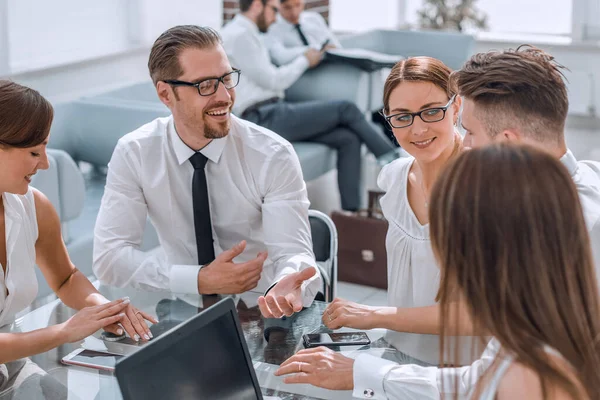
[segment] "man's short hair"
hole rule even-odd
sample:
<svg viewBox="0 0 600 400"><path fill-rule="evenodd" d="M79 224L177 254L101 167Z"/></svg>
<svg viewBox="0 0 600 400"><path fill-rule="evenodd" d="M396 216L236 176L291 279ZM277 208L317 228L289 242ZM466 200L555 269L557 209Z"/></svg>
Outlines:
<svg viewBox="0 0 600 400"><path fill-rule="evenodd" d="M241 12L245 12L248 11L254 1L255 0L239 0L239 4L240 10ZM262 4L265 5L266 5L267 0L261 0Z"/></svg>
<svg viewBox="0 0 600 400"><path fill-rule="evenodd" d="M180 25L169 29L161 34L154 43L151 50L148 65L150 75L155 85L162 80L175 79L181 75L183 71L179 62L179 57L182 51L188 48L192 48L203 49L212 48L222 43L221 38L217 31L209 27L204 27L193 25Z"/></svg>
<svg viewBox="0 0 600 400"><path fill-rule="evenodd" d="M494 136L507 129L515 129L525 135L541 142L561 142L564 138L564 129L568 108L567 91L562 70L566 68L555 61L553 56L532 46L524 45L514 49L475 54L460 70L453 72L451 78L456 85L459 94L475 103L477 117L485 125L489 135Z"/></svg>

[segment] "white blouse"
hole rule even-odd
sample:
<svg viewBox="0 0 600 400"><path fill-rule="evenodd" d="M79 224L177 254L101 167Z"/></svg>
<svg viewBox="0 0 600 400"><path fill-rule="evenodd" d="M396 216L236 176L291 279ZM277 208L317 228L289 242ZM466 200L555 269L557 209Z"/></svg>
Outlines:
<svg viewBox="0 0 600 400"><path fill-rule="evenodd" d="M35 270L35 263L36 255L35 246L38 236L38 229L34 197L31 187L25 195L19 195L7 193L2 194L5 217L5 228L7 259L6 273L0 268L0 327L12 322L16 314L30 305L37 295L38 285Z"/></svg>
<svg viewBox="0 0 600 400"><path fill-rule="evenodd" d="M440 284L440 273L431 246L429 235L429 224L421 225L409 204L407 193L408 177L410 169L414 161L413 157L399 158L383 168L378 178L378 185L386 193L381 199L381 208L389 224L386 240L388 275L388 306L404 308L431 306L435 304L435 298ZM400 351L427 363L439 365L439 336L397 332L389 330L386 335L387 341ZM464 350L462 362L466 364L473 361L469 355L472 342L466 338L460 345Z"/></svg>

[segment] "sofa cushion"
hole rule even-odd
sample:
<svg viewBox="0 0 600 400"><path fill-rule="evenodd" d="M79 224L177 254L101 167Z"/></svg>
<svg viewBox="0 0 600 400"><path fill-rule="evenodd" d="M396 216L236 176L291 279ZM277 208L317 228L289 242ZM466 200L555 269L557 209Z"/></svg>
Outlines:
<svg viewBox="0 0 600 400"><path fill-rule="evenodd" d="M326 173L331 170L336 168L336 152L331 148L323 144L304 142L293 142L292 144L299 158L305 181L310 181Z"/></svg>

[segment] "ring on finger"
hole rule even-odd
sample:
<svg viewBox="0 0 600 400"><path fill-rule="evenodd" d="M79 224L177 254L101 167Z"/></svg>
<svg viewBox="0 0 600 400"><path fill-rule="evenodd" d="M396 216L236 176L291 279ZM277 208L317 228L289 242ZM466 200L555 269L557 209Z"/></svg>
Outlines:
<svg viewBox="0 0 600 400"><path fill-rule="evenodd" d="M330 322L332 321L332 317L330 313L328 317Z"/></svg>
<svg viewBox="0 0 600 400"><path fill-rule="evenodd" d="M302 371L302 365L301 367L302 363L298 363L299 371L300 374Z"/></svg>

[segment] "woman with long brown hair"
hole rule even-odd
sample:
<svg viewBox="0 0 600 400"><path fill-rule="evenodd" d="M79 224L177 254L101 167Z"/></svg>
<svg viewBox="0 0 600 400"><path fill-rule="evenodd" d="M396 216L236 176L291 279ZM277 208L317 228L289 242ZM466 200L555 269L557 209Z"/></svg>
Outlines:
<svg viewBox="0 0 600 400"><path fill-rule="evenodd" d="M377 368L361 368L371 356L360 354L355 361L324 348L301 351L281 365L278 375L304 371L285 380L291 383L308 383L332 389L354 389L357 396L370 395L374 398L413 399L468 396L473 399L600 399L600 301L588 234L576 188L566 168L550 154L527 146L495 145L465 152L441 174L433 190L430 213L432 246L441 270L439 297L441 313L440 352L450 358L458 357L455 329L460 324L452 310L458 302L465 304L472 323L484 341L491 337L483 359L468 367L440 369L398 364L378 359ZM374 386L372 376L383 377Z"/></svg>
<svg viewBox="0 0 600 400"><path fill-rule="evenodd" d="M7 80L0 80L0 327L12 323L16 314L28 307L36 297L38 287L35 271L37 263L49 285L66 305L80 311L64 323L30 332L18 333L0 333L0 398L42 398L54 399L66 397L63 387L51 379L47 379L44 372L26 357L47 351L65 343L78 341L102 328L116 334L127 333L137 341L150 339L150 332L145 321L157 322L153 317L133 307L127 298L109 302L71 262L62 238L59 216L50 201L40 192L28 186L37 171L50 168L46 151L53 114L52 105L35 90Z"/></svg>
<svg viewBox="0 0 600 400"><path fill-rule="evenodd" d="M462 144L462 140L456 129L461 100L449 80L451 71L442 61L428 57L412 57L397 63L387 78L384 89L384 114L398 143L411 156L398 159L383 168L378 179L378 184L385 193L381 200L382 211L389 224L386 240L388 275L388 307L371 307L336 298L323 314L323 323L331 329L346 327L359 329L388 328L386 340L404 353L435 366L439 361L439 350L437 337L433 335L439 333L438 311L435 307L435 299L439 286L439 270L432 251L429 235L429 220L428 211L433 183L446 167L447 163L459 154ZM426 313L422 311L414 317L404 318L399 313L430 306ZM462 364L469 363L480 354L473 357L465 354ZM428 333L432 336L416 335L410 333Z"/></svg>

